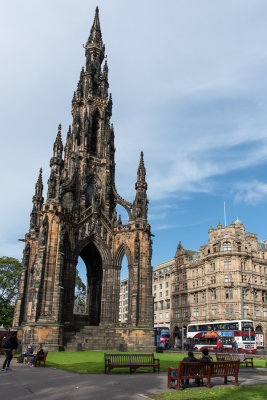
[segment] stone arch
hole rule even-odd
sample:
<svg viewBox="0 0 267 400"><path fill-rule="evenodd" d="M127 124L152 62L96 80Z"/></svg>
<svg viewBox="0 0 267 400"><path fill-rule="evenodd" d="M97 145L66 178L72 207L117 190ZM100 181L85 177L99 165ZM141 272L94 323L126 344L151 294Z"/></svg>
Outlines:
<svg viewBox="0 0 267 400"><path fill-rule="evenodd" d="M258 333L263 333L263 329L261 325L257 325L255 329L255 332Z"/></svg>
<svg viewBox="0 0 267 400"><path fill-rule="evenodd" d="M76 258L78 258L82 249L88 245L90 243L91 243L96 247L100 254L102 259L103 265L107 266L112 264L112 256L109 248L103 240L97 235L94 234L87 237L80 241L77 247L75 252Z"/></svg>
<svg viewBox="0 0 267 400"><path fill-rule="evenodd" d="M116 253L114 259L114 261L116 265L121 266L122 260L124 256L125 254L128 260L128 265L132 265L133 263L132 255L130 250L128 246L124 243L122 244L121 244Z"/></svg>

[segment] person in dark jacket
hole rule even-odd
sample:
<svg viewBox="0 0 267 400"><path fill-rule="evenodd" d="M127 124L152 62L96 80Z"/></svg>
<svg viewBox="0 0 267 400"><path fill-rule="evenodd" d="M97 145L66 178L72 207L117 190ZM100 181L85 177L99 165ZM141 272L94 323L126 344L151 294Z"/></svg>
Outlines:
<svg viewBox="0 0 267 400"><path fill-rule="evenodd" d="M31 367L35 367L36 365L37 360L44 359L44 356L45 354L43 350L42 344L40 343L38 347L36 355L32 355L30 358L30 362L31 366L30 364Z"/></svg>
<svg viewBox="0 0 267 400"><path fill-rule="evenodd" d="M16 332L13 332L11 335L5 338L4 339L2 343L2 347L5 348L6 356L4 363L2 367L2 371L8 371L10 368L10 364L16 349L17 349L18 343L16 335Z"/></svg>
<svg viewBox="0 0 267 400"><path fill-rule="evenodd" d="M203 349L202 352L202 357L198 360L201 362L206 362L204 363L212 362L212 357L209 356L209 352L208 349Z"/></svg>
<svg viewBox="0 0 267 400"><path fill-rule="evenodd" d="M194 362L198 362L199 360L194 357L193 351L188 351L188 357L184 357L182 361L188 363ZM186 379L185 382L186 385L189 385L189 379ZM184 380L182 378L181 382L182 386L184 384Z"/></svg>
<svg viewBox="0 0 267 400"><path fill-rule="evenodd" d="M193 351L189 351L188 353L188 357L184 357L182 361L185 362L198 362L199 360L194 357Z"/></svg>

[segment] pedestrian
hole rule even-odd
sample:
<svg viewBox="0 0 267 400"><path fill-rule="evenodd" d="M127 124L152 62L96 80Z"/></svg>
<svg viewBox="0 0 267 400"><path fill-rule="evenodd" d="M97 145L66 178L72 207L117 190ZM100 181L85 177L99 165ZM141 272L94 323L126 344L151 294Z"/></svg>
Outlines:
<svg viewBox="0 0 267 400"><path fill-rule="evenodd" d="M233 339L232 344L232 353L235 353L236 351L236 343L235 339Z"/></svg>
<svg viewBox="0 0 267 400"><path fill-rule="evenodd" d="M235 353L238 353L238 343L236 341L235 348Z"/></svg>
<svg viewBox="0 0 267 400"><path fill-rule="evenodd" d="M220 353L222 352L222 345L220 340L219 338L216 345L217 347L217 352Z"/></svg>
<svg viewBox="0 0 267 400"><path fill-rule="evenodd" d="M17 349L18 343L16 335L16 332L13 332L12 334L4 338L2 343L1 346L5 349L6 357L4 363L2 367L2 371L9 371L10 369L10 364L16 349Z"/></svg>

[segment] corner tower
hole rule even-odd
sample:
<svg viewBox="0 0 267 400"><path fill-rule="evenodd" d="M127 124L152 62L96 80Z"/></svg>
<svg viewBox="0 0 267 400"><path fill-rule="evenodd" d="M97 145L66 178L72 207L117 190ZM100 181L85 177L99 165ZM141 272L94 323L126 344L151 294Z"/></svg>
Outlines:
<svg viewBox="0 0 267 400"><path fill-rule="evenodd" d="M147 193L146 172L142 152L137 174L136 195L133 204L125 200L117 193L115 182L115 163L114 128L110 121L112 114L112 97L108 90L108 66L105 57L105 47L102 40L98 7L85 49L85 67L81 71L79 81L72 100L72 111L73 123L68 130L63 155L62 129L59 125L50 162L50 171L46 203L42 196L43 185L41 171L37 181L31 217L30 230L25 236L25 247L18 299L16 305L13 325L18 329L23 344L43 342L50 350L69 349L75 346L76 340L75 332L80 329L79 341L83 340L84 348L92 348L90 338L94 332L99 338L98 348L116 348L118 343L129 349L151 349L153 345L153 320L152 269L151 265L152 245L150 229L147 219ZM86 311L82 316L73 313L76 268L79 256L84 260L87 272L87 286ZM129 317L127 325L122 329L118 324L119 312L120 272L123 255L127 255L129 274ZM117 218L116 207L117 203L125 208L129 218L128 224L124 225Z"/></svg>

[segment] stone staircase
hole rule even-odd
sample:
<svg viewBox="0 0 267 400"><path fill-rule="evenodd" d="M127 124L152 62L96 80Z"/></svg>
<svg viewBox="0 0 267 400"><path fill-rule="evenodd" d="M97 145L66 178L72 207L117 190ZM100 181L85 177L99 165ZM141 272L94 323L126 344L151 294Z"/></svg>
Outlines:
<svg viewBox="0 0 267 400"><path fill-rule="evenodd" d="M76 351L78 345L81 345L83 350L127 350L127 345L124 339L120 333L114 328L109 327L91 326L82 326L77 332L72 331L64 333L65 349L67 351Z"/></svg>

